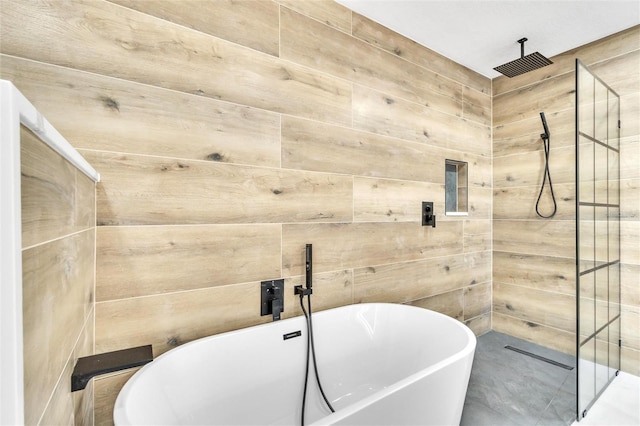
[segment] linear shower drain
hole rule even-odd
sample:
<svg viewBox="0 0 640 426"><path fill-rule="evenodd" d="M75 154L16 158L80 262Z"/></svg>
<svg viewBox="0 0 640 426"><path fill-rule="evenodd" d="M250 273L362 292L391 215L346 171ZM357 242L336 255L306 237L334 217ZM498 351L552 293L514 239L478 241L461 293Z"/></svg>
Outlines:
<svg viewBox="0 0 640 426"><path fill-rule="evenodd" d="M570 366L548 358L526 351L509 345L507 345L503 348L511 350L530 357L540 360L567 370L573 370L575 367Z"/></svg>

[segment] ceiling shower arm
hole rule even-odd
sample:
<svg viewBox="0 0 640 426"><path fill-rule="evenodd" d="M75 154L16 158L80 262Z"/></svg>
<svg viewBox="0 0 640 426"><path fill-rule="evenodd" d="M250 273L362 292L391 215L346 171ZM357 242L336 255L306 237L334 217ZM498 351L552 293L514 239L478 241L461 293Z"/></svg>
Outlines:
<svg viewBox="0 0 640 426"><path fill-rule="evenodd" d="M521 50L521 58L524 58L525 55L524 50L524 43L529 39L525 37L517 41L519 44L520 42Z"/></svg>

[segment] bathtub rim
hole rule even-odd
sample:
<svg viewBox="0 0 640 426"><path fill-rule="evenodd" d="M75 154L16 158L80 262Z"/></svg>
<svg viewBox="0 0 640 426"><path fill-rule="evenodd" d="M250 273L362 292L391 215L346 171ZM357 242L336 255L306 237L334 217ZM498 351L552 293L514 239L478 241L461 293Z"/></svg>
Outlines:
<svg viewBox="0 0 640 426"><path fill-rule="evenodd" d="M332 311L353 310L374 307L387 307L425 311L430 315L443 319L448 323L453 324L464 332L467 338L466 343L462 349L447 357L425 368L407 376L344 408L334 413L329 413L309 425L321 425L330 424L354 413L399 390L416 382L434 372L473 354L477 343L477 338L471 329L462 322L454 318L436 311L415 306L396 303L374 302L376 303L358 303L331 308L316 312L312 315L325 315ZM119 421L127 424L128 419L124 402L128 394L132 392L136 382L142 378L145 371L161 367L155 367L176 352L197 345L205 344L212 339L247 333L264 327L273 326L274 322L265 323L211 335L196 339L169 350L163 353L134 373L126 382L119 392L114 403L113 416L114 424L118 424L115 417L124 417ZM277 321L281 324L290 320L304 321L304 316L299 315Z"/></svg>
<svg viewBox="0 0 640 426"><path fill-rule="evenodd" d="M450 316L429 309L408 305L389 303L366 303L360 305L398 305L412 308L425 310L457 325L464 331L468 339L464 348L450 356L410 375L346 407L339 410L334 413L330 413L314 422L308 425L313 426L330 425L362 410L387 396L397 392L406 387L428 376L434 372L444 368L474 354L477 343L477 338L471 329L463 323ZM473 360L471 357L469 364L469 371Z"/></svg>

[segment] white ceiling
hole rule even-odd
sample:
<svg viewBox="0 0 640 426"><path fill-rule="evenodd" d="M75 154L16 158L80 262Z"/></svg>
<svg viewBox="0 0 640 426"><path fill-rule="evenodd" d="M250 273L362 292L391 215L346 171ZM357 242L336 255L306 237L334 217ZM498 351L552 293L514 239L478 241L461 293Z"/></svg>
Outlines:
<svg viewBox="0 0 640 426"><path fill-rule="evenodd" d="M336 0L341 4L491 79L501 75L492 68L520 57L520 46L516 41L526 36L525 55L537 51L548 58L636 25L640 24L640 0L411 0Z"/></svg>

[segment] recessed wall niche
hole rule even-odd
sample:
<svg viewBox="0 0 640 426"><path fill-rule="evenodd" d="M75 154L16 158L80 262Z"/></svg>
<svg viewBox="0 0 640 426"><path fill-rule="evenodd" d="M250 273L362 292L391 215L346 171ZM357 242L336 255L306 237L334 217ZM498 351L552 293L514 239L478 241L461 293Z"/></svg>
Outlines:
<svg viewBox="0 0 640 426"><path fill-rule="evenodd" d="M468 215L468 163L454 160L447 159L445 162L445 215Z"/></svg>

